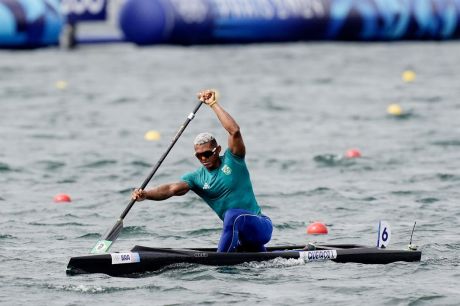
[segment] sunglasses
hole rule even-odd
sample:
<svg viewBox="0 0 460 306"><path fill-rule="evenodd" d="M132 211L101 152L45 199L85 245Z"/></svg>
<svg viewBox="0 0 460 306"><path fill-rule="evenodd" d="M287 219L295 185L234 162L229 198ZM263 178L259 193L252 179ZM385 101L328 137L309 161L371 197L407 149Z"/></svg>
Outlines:
<svg viewBox="0 0 460 306"><path fill-rule="evenodd" d="M216 151L217 147L214 148L214 149L198 153L195 153L195 156L199 159L201 160L204 156L207 159L211 157Z"/></svg>

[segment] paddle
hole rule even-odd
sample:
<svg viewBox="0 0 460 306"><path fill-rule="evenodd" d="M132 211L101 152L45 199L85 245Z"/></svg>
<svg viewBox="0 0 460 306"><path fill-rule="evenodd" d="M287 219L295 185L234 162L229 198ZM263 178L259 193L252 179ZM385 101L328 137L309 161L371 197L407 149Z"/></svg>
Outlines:
<svg viewBox="0 0 460 306"><path fill-rule="evenodd" d="M98 254L107 252L107 251L119 235L123 227L123 220L130 210L136 201L132 199L128 205L115 223L111 230L110 230L104 235L102 239L98 241L91 251L92 254ZM161 157L152 170L148 176L144 181L139 189L143 190L147 185L158 169L179 138L192 119L194 118L196 113L202 105L201 100L196 106L193 112L189 114L189 115L174 137L171 143L166 151Z"/></svg>

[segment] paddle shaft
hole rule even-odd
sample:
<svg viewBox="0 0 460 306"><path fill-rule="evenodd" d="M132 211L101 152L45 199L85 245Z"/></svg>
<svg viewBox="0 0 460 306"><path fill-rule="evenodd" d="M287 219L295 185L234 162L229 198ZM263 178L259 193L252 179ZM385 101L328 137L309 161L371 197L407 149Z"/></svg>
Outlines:
<svg viewBox="0 0 460 306"><path fill-rule="evenodd" d="M191 121L195 116L196 112L198 111L202 104L201 100L196 106L192 113L191 112L185 121L179 129L168 148L160 158L148 176L141 185L139 189L144 190L147 185L155 174L158 169L177 141L182 134L185 129ZM128 213L136 201L133 198L120 216L119 221L122 221Z"/></svg>
<svg viewBox="0 0 460 306"><path fill-rule="evenodd" d="M132 199L119 218L109 232L105 234L103 239L97 242L91 251L91 253L96 254L102 253L107 251L118 236L121 231L123 227L123 220L130 210L136 201ZM143 190L147 185L158 169L181 135L190 122L195 116L200 107L203 102L199 102L196 106L192 113L190 113L186 120L182 125L174 137L171 143L164 154L161 157L142 184L140 188Z"/></svg>

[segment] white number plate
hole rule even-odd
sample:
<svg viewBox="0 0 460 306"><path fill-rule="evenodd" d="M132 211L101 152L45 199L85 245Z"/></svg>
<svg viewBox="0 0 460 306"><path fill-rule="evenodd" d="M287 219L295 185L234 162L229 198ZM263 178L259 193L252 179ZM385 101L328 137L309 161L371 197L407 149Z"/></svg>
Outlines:
<svg viewBox="0 0 460 306"><path fill-rule="evenodd" d="M136 263L140 262L140 258L139 253L136 253L128 252L126 253L112 253L110 254L112 259L112 264L119 264Z"/></svg>
<svg viewBox="0 0 460 306"><path fill-rule="evenodd" d="M337 257L337 251L335 250L317 250L315 251L311 251L299 252L299 258L302 258L305 262L322 261L334 259L338 258Z"/></svg>

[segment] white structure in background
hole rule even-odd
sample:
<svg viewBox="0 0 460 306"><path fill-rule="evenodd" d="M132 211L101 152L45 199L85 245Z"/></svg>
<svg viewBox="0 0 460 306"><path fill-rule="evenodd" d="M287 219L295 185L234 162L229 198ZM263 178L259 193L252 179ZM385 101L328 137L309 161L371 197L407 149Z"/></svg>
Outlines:
<svg viewBox="0 0 460 306"><path fill-rule="evenodd" d="M62 30L60 38L60 46L65 49L73 48L76 44L87 43L92 43L112 41L114 42L123 40L123 35L119 28L119 16L120 8L126 0L62 0L61 5L61 10L64 15L68 17L65 25Z"/></svg>

